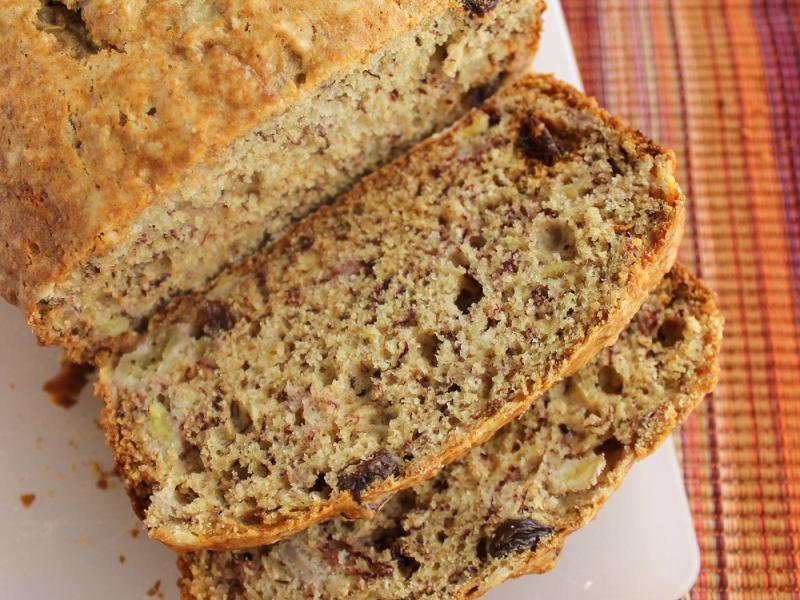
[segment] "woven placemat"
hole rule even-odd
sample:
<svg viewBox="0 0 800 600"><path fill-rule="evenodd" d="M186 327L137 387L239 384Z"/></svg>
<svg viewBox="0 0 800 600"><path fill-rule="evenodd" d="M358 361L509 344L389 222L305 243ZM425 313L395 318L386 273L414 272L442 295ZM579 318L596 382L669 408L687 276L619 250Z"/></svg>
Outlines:
<svg viewBox="0 0 800 600"><path fill-rule="evenodd" d="M587 91L613 111L676 152L679 162L679 180L691 203L681 259L716 290L726 322L721 381L714 395L700 407L676 437L702 557L701 571L692 598L800 598L800 220L800 0L562 0Z"/></svg>

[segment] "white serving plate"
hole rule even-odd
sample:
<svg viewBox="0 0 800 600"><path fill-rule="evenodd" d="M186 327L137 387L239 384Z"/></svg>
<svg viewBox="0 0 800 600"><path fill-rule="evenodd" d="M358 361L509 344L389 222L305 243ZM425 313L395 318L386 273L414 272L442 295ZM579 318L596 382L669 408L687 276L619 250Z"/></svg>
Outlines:
<svg viewBox="0 0 800 600"><path fill-rule="evenodd" d="M58 351L38 347L17 310L0 302L0 598L14 600L58 598L62 600L159 598L159 594L147 595L157 580L164 599L177 599L175 555L141 533L134 539L131 529L141 530L118 480L109 476L107 489L97 489L98 469L109 471L113 462L97 424L99 403L86 388L77 405L68 410L49 404L41 385L58 372ZM689 590L699 570L699 554L673 446L667 442L655 455L634 468L619 492L612 497L595 521L569 539L557 568L543 576L529 576L503 584L485 597L491 600L607 600L675 600ZM580 78L559 3L551 0L545 21L542 47L534 67L580 86ZM37 498L29 508L23 508L19 495L33 493Z"/></svg>

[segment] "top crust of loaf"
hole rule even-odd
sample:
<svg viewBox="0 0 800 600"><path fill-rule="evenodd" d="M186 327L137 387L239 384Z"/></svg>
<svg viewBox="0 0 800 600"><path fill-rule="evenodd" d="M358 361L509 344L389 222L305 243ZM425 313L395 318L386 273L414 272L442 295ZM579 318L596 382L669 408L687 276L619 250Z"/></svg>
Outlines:
<svg viewBox="0 0 800 600"><path fill-rule="evenodd" d="M0 294L30 314L40 296L82 258L115 243L123 234L125 225L179 182L191 180L193 171L249 129L309 93L321 82L432 15L451 7L467 8L455 0L341 0L335 1L207 0L10 0L0 13Z"/></svg>
<svg viewBox="0 0 800 600"><path fill-rule="evenodd" d="M233 548L275 541L342 512L356 516L386 495L430 477L525 410L538 395L611 343L673 263L683 227L684 200L672 176L674 157L612 118L579 92L549 77L527 77L504 88L484 107L365 180L331 206L320 210L262 252L224 272L206 293L178 300L150 323L150 330L137 349L101 368L99 391L106 399L105 426L123 476L154 537L178 548ZM555 161L560 146L572 149Z"/></svg>

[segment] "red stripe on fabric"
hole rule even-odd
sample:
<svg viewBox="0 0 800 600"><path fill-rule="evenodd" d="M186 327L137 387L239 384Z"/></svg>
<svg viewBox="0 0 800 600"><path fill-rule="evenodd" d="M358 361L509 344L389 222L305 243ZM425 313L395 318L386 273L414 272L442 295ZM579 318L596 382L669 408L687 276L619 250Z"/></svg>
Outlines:
<svg viewBox="0 0 800 600"><path fill-rule="evenodd" d="M780 75L776 80L768 77L767 88L778 86L779 92L772 95L777 104L770 107L773 121L783 121L777 131L800 131L800 119L794 123L789 123L790 116L788 112L795 113L798 109L797 105L791 106L800 100L800 94L790 94L787 84L792 83L796 87L800 81L800 70L797 63L800 58L800 45L794 37L783 32L783 36L794 42L794 70L789 65L786 69L778 57L780 52L776 40L778 34L773 23L774 16L771 12L767 3L763 2L761 6L765 12L761 16L757 10L753 10L756 23L763 22L769 34L761 37L761 45L767 60L777 60ZM790 251L793 264L792 274L795 279L794 291L797 295L798 286L799 258L797 252L798 237L797 222L797 204L800 200L800 185L795 167L800 164L793 144L789 143L784 152L779 144L774 147L775 158L780 161L782 155L786 155L789 163L783 165L782 171L787 177L780 177L789 201L783 205L787 210L787 223L792 229L789 233L795 243L790 245ZM791 491L789 485L791 473L786 454L785 433L781 416L780 398L777 394L768 396L773 416L774 428L780 451L781 466L784 473L783 486L789 515L793 515ZM790 553L792 586L798 588L798 548L796 538L790 531L789 539L791 546ZM788 23L790 18L788 7L784 3L780 12L784 14ZM770 354L771 360L769 373L774 377L775 373L775 359ZM795 318L800 298L795 295ZM769 44L771 52L766 51L765 44ZM786 100L794 96L787 106ZM770 343L769 348L775 347Z"/></svg>
<svg viewBox="0 0 800 600"><path fill-rule="evenodd" d="M693 176L694 169L691 149L688 138L689 124L686 96L686 87L673 0L667 1L670 34L673 41L673 57L676 67L676 78L679 94L679 111L682 134L681 159L685 162L686 192L688 203L687 217L691 226L689 240L693 249L695 273L702 278L703 272L700 249L696 233L698 229L696 208L694 199L696 191ZM714 502L714 522L716 533L716 556L718 568L722 578L723 590L728 586L725 577L726 562L723 545L720 541L722 528L721 515L721 493L718 472L716 477L711 478ZM712 394L705 401L708 407L706 423L709 432L708 441L712 456L719 457L717 437L715 430L716 415L715 410L715 398ZM708 550L705 545L703 525L696 521L698 540L703 552ZM684 478L693 470L689 468L688 457L684 454ZM700 578L704 578L705 574L701 572Z"/></svg>
<svg viewBox="0 0 800 600"><path fill-rule="evenodd" d="M760 543L765 567L769 564L769 551L767 547L767 535L765 523L766 513L764 506L764 493L762 483L762 468L761 457L757 433L758 429L755 406L756 402L752 389L752 385L748 385L751 414L753 422L752 440L755 451L754 455L756 462L756 478L755 483L758 495L758 505L760 521L761 535ZM764 260L756 225L750 229L753 247L755 251L756 259L753 266L758 276L757 292L760 306L759 315L766 346L771 347L772 336L770 330L770 324L763 308L767 306L764 294L765 289L763 277L763 270ZM727 2L723 7L724 18L723 20L728 46L732 51L730 55L736 76L734 82L736 89L735 99L741 116L745 114L741 85L741 71L735 46L731 36L730 27L730 18ZM767 368L767 375L770 398L777 396L777 387L774 377L774 369ZM742 156L748 173L752 172L749 153L745 151ZM742 128L740 128L739 142L744 149L748 142L741 133ZM747 181L749 196L753 198L752 180L748 177ZM758 210L753 210L751 217L754 221L758 221ZM774 424L775 416L774 406L768 399ZM765 587L769 587L769 581L764 568L765 578Z"/></svg>

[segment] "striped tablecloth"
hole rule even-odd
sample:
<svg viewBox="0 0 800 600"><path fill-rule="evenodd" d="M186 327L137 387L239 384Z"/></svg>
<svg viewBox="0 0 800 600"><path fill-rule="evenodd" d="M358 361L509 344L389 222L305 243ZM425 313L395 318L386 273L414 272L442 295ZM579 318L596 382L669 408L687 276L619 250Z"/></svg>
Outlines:
<svg viewBox="0 0 800 600"><path fill-rule="evenodd" d="M679 179L690 202L686 236L680 257L716 290L726 321L721 380L715 394L697 410L677 437L702 557L701 573L692 593L692 598L800 598L800 281L800 0L562 0L587 91L613 111L677 152L679 163Z"/></svg>

